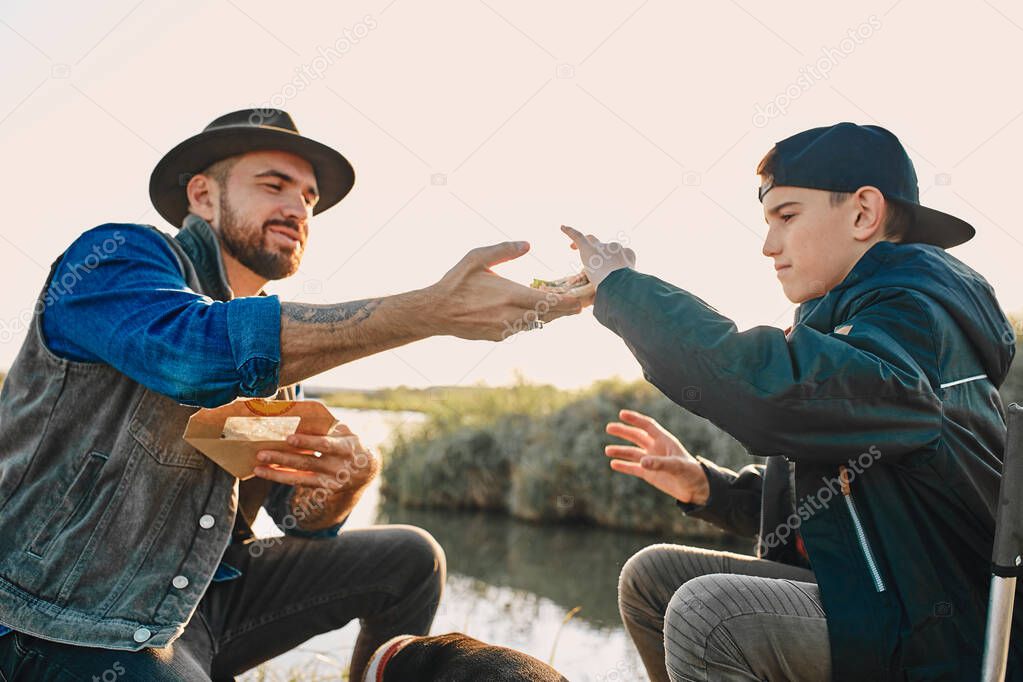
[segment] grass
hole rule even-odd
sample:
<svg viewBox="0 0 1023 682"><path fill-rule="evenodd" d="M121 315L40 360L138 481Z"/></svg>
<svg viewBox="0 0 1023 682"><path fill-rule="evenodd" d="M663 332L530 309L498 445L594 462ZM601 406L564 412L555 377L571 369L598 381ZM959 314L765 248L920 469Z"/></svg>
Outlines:
<svg viewBox="0 0 1023 682"><path fill-rule="evenodd" d="M486 424L504 415L515 414L538 416L549 414L570 402L579 392L565 391L549 385L531 384L519 378L513 386L494 388L479 384L468 386L443 386L420 389L402 387L365 391L352 390L335 392L322 396L323 401L332 406L353 409L367 409L393 411L414 411L426 414L433 425L439 428Z"/></svg>
<svg viewBox="0 0 1023 682"><path fill-rule="evenodd" d="M306 663L294 666L283 672L275 672L269 664L265 663L246 673L240 679L244 682L331 682L346 681L350 680L348 665L343 665L331 656L317 652L312 654Z"/></svg>

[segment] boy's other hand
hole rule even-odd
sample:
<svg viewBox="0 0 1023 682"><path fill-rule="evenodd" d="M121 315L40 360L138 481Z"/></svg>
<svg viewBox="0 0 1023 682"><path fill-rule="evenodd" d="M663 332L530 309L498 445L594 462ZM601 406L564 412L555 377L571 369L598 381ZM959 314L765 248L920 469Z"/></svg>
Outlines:
<svg viewBox="0 0 1023 682"><path fill-rule="evenodd" d="M613 470L640 478L665 493L684 503L705 504L709 496L709 484L702 466L675 437L651 417L632 410L622 409L619 414L620 422L609 422L606 427L606 433L632 442L635 446L611 445L605 446L605 454L611 458L610 466Z"/></svg>
<svg viewBox="0 0 1023 682"><path fill-rule="evenodd" d="M636 256L634 251L617 242L603 243L592 234L584 235L570 226L561 225L561 230L572 239L571 248L579 250L583 266L591 283L596 287L610 274L619 269L635 267L636 261Z"/></svg>

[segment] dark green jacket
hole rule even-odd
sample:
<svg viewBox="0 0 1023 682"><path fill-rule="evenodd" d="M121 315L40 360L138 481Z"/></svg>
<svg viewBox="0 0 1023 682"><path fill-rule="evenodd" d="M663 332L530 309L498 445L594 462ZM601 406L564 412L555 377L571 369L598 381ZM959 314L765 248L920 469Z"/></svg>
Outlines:
<svg viewBox="0 0 1023 682"><path fill-rule="evenodd" d="M762 325L739 333L734 323L692 294L630 269L615 272L598 287L595 316L624 340L642 366L647 379L677 403L735 436L753 456L776 457L737 473L708 466L713 493L703 516L730 530L759 535L762 555L795 562L792 539L798 529L815 572L827 615L834 680L976 680L979 675L996 506L1005 438L1005 412L997 389L1005 378L1015 352L1015 334L988 284L980 275L936 246L882 242L873 246L839 285L825 295L801 304L790 332ZM1016 617L1009 679L1023 679L1023 618ZM795 508L787 489L787 460L795 463Z"/></svg>

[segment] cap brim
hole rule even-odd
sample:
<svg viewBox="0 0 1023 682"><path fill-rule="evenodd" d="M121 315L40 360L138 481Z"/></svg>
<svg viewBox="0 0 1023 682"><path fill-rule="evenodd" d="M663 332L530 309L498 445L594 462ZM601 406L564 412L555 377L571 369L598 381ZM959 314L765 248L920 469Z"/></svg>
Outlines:
<svg viewBox="0 0 1023 682"><path fill-rule="evenodd" d="M925 243L935 245L947 249L964 243L975 236L975 229L966 221L946 213L917 204L900 202L913 213L913 225L903 237L903 242Z"/></svg>
<svg viewBox="0 0 1023 682"><path fill-rule="evenodd" d="M276 150L290 152L308 161L312 165L316 176L319 198L313 210L314 215L326 210L344 198L354 185L355 178L354 169L343 155L324 144L283 129L240 127L215 130L198 134L177 145L162 158L152 172L149 185L151 201L162 217L175 227L180 227L189 210L185 189L191 177L215 162L236 155L254 151Z"/></svg>

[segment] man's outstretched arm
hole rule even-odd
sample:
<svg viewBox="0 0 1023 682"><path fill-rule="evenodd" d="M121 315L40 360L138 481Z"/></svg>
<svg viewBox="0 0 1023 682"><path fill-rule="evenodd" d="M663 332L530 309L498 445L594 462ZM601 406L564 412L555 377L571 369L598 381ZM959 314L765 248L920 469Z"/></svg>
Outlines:
<svg viewBox="0 0 1023 682"><path fill-rule="evenodd" d="M318 305L290 302L281 302L281 346L280 385L288 385L303 380L339 365L431 336L426 315L427 292L410 292L387 297L334 304Z"/></svg>
<svg viewBox="0 0 1023 682"><path fill-rule="evenodd" d="M189 289L173 251L155 231L135 225L109 224L84 233L67 251L47 293L42 327L48 348L60 357L77 362L105 362L152 390L183 403L207 407L221 406L239 397L266 397L274 394L280 385L289 385L346 362L433 335L452 335L464 338L497 340L522 328L521 321L535 315L547 320L580 311L581 302L565 295L553 303L551 296L504 279L490 271L490 266L526 253L528 246L511 242L472 250L438 282L422 290L376 299L326 305L281 302L276 296L249 296L222 303ZM96 259L93 252L107 242L118 246Z"/></svg>
<svg viewBox="0 0 1023 682"><path fill-rule="evenodd" d="M449 335L470 339L499 341L520 328L523 318L549 320L579 312L582 302L569 296L554 296L509 281L492 272L489 267L525 254L529 246L521 242L507 242L471 251L437 283L424 289L388 297L325 305L282 302L281 307L281 354L280 385L288 385L350 361L435 335Z"/></svg>

